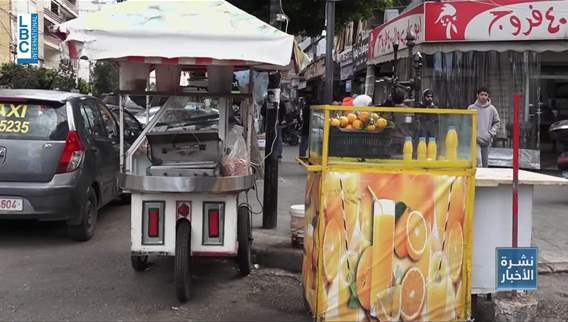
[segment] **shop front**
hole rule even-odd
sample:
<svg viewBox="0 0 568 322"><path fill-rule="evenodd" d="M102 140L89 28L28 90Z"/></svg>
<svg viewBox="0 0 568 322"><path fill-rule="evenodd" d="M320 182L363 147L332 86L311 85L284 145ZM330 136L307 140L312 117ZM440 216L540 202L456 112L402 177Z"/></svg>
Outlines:
<svg viewBox="0 0 568 322"><path fill-rule="evenodd" d="M495 1L482 1L426 2L374 29L369 38L369 64L375 67L375 73L379 75L391 71L394 57L393 44L399 44L398 77L403 79L410 75L414 57L408 58L409 52L406 48L406 38L410 31L415 37L414 55L419 52L422 57L420 88L433 88L435 101L438 106L457 108L465 108L475 101L476 89L482 85L489 88L493 105L498 109L501 119L501 128L495 140L489 165L510 166L511 160L513 94L522 93L521 120L521 166L527 168L541 168L541 153L552 153L552 146L548 142L548 127L553 121L568 116L568 80L565 75L568 70L567 47L568 31L568 1L493 0ZM374 90L374 101L379 104L385 101L390 93L389 82L378 79Z"/></svg>

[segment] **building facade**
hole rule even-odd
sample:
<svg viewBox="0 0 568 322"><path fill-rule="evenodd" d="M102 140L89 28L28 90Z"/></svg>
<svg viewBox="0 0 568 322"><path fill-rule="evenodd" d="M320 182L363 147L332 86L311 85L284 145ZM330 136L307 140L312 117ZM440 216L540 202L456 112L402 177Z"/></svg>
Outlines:
<svg viewBox="0 0 568 322"><path fill-rule="evenodd" d="M12 0L8 1L0 1L0 63L15 62L15 47L17 36L17 17L22 14L37 13L39 17L39 65L44 67L53 68L57 68L61 59L60 39L54 36L49 30L50 26L78 17L79 13L78 4L77 0Z"/></svg>

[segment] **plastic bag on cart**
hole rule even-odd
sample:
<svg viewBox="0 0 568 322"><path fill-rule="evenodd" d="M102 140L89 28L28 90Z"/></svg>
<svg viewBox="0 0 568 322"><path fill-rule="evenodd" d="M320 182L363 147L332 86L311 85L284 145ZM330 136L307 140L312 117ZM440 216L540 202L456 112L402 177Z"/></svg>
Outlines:
<svg viewBox="0 0 568 322"><path fill-rule="evenodd" d="M222 162L224 176L244 176L249 174L250 155L243 135L243 126L234 125L228 133L227 132L226 152Z"/></svg>

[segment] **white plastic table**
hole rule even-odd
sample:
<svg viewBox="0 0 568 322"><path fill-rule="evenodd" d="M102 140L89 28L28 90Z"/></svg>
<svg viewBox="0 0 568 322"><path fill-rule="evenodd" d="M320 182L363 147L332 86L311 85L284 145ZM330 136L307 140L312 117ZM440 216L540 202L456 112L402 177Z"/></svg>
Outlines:
<svg viewBox="0 0 568 322"><path fill-rule="evenodd" d="M476 174L476 186L473 241L472 294L486 294L495 292L495 247L512 247L512 184L513 170L509 168L478 168ZM520 170L519 175L519 204L518 247L531 247L532 217L533 193L534 186L568 185L567 179Z"/></svg>

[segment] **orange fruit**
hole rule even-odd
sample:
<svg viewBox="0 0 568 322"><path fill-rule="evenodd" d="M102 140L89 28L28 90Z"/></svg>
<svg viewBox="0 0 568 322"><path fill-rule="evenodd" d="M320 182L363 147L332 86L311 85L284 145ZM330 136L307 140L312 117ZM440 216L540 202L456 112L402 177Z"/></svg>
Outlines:
<svg viewBox="0 0 568 322"><path fill-rule="evenodd" d="M358 117L360 121L361 120L364 124L365 123L369 120L369 112L363 111L361 112L360 112Z"/></svg>
<svg viewBox="0 0 568 322"><path fill-rule="evenodd" d="M340 123L340 127L345 128L349 123L349 119L345 116L341 116L339 119Z"/></svg>
<svg viewBox="0 0 568 322"><path fill-rule="evenodd" d="M368 130L366 131L376 131L376 126L373 124L369 124L366 129Z"/></svg>
<svg viewBox="0 0 568 322"><path fill-rule="evenodd" d="M367 247L362 253L360 257L357 265L356 276L356 284L357 296L362 307L366 310L370 310L371 304L370 294L371 288L372 257L372 247Z"/></svg>
<svg viewBox="0 0 568 322"><path fill-rule="evenodd" d="M328 282L332 280L337 276L340 260L345 252L344 247L342 230L340 225L336 220L332 220L327 225L324 234L324 239L322 252L324 273Z"/></svg>
<svg viewBox="0 0 568 322"><path fill-rule="evenodd" d="M406 225L407 251L410 257L413 261L418 261L421 257L425 250L428 238L428 228L425 220L421 213L417 211L412 211L409 215Z"/></svg>
<svg viewBox="0 0 568 322"><path fill-rule="evenodd" d="M353 129L353 126L350 124L349 124L344 128L349 129Z"/></svg>
<svg viewBox="0 0 568 322"><path fill-rule="evenodd" d="M357 118L356 114L352 113L349 113L347 116L349 124L352 124Z"/></svg>
<svg viewBox="0 0 568 322"><path fill-rule="evenodd" d="M358 129L362 129L363 127L363 122L361 120L355 119L357 120L354 120L352 124L353 128Z"/></svg>
<svg viewBox="0 0 568 322"><path fill-rule="evenodd" d="M379 321L397 321L400 319L401 307L401 289L402 289L400 285L396 285L392 287L379 292L377 296L376 310Z"/></svg>
<svg viewBox="0 0 568 322"><path fill-rule="evenodd" d="M448 260L449 270L450 276L453 283L456 283L460 278L460 274L462 269L463 255L464 240L463 239L463 231L459 223L455 222L455 223L450 224L448 228L447 239L444 246L444 251Z"/></svg>
<svg viewBox="0 0 568 322"><path fill-rule="evenodd" d="M387 127L388 123L389 122L385 119L381 117L379 117L375 124L379 129L383 129Z"/></svg>
<svg viewBox="0 0 568 322"><path fill-rule="evenodd" d="M426 290L426 285L424 277L420 270L415 267L411 267L406 273L401 284L402 289L401 312L402 319L405 321L412 321L418 318L422 310L425 298Z"/></svg>
<svg viewBox="0 0 568 322"><path fill-rule="evenodd" d="M341 123L339 119L335 118L331 119L330 125L334 127L339 127Z"/></svg>

